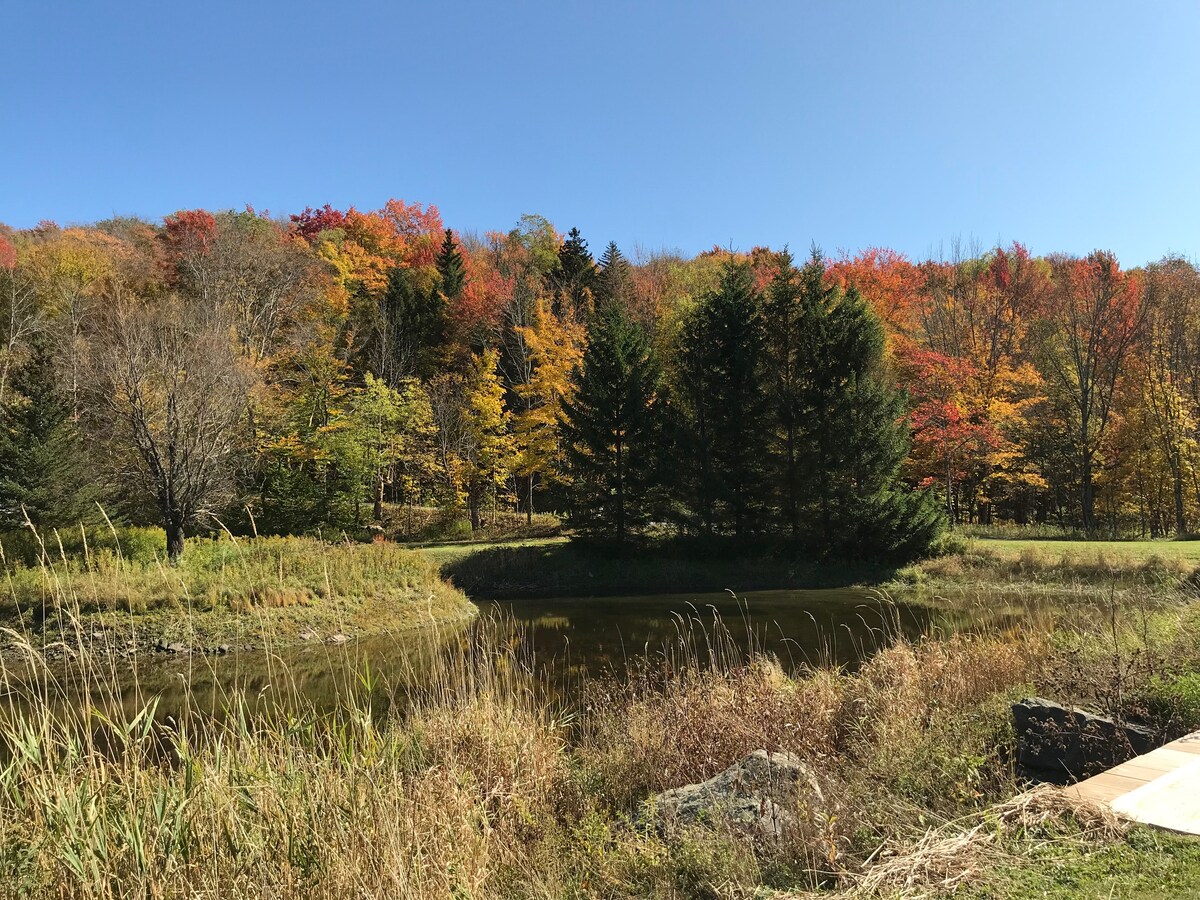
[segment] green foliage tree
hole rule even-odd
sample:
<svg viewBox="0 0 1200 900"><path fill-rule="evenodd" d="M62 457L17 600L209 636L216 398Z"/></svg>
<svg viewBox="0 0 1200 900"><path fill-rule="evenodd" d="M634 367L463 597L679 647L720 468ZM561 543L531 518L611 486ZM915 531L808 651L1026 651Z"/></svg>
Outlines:
<svg viewBox="0 0 1200 900"><path fill-rule="evenodd" d="M441 280L441 293L446 300L453 301L459 297L465 285L466 279L465 261L450 229L446 229L443 242L437 257L436 264Z"/></svg>
<svg viewBox="0 0 1200 900"><path fill-rule="evenodd" d="M361 523L361 506L368 500L372 506L372 518L378 522L383 518L383 506L388 487L412 493L419 482L427 479L432 466L432 416L428 398L418 382L409 378L395 389L368 373L363 387L353 391L344 413L323 430L323 443L339 469L348 478L348 492L356 524Z"/></svg>
<svg viewBox="0 0 1200 900"><path fill-rule="evenodd" d="M572 228L558 251L558 264L549 277L550 287L554 301L554 312L561 317L583 321L590 315L597 281L598 271L587 244L578 228Z"/></svg>
<svg viewBox="0 0 1200 900"><path fill-rule="evenodd" d="M750 268L743 263L730 263L723 269L717 289L704 296L682 323L676 349L677 358L673 392L682 414L680 439L683 447L681 489L705 534L728 531L740 536L762 528L767 488L766 465L769 437L769 407L762 376L764 337L757 293Z"/></svg>
<svg viewBox="0 0 1200 900"><path fill-rule="evenodd" d="M648 334L615 303L600 308L588 329L588 339L581 366L575 368L573 398L563 401L560 431L570 483L570 520L579 533L623 542L645 525L650 515L655 486L661 415L660 406L661 373Z"/></svg>
<svg viewBox="0 0 1200 900"><path fill-rule="evenodd" d="M816 249L801 274L795 376L789 400L795 427L795 483L803 536L826 556L911 556L927 549L943 528L944 514L931 494L906 487L899 474L910 445L904 395L884 381L885 334L881 322L857 291L829 286L820 254Z"/></svg>
<svg viewBox="0 0 1200 900"><path fill-rule="evenodd" d="M802 288L800 271L795 267L791 254L785 249L779 256L777 270L763 298L762 310L765 337L764 352L764 374L767 392L778 427L777 443L773 450L776 503L784 525L794 539L800 532L800 486L798 476L798 439L801 359L803 309L801 305Z"/></svg>
<svg viewBox="0 0 1200 900"><path fill-rule="evenodd" d="M597 305L616 303L627 305L632 292L633 272L632 267L614 242L610 242L600 260L595 289Z"/></svg>
<svg viewBox="0 0 1200 900"><path fill-rule="evenodd" d="M372 357L376 374L394 388L410 377L429 378L435 371L445 339L447 323L445 298L439 290L422 284L412 269L401 267L389 269L387 288L381 300L374 338L378 345Z"/></svg>
<svg viewBox="0 0 1200 900"><path fill-rule="evenodd" d="M54 382L53 352L47 340L36 339L30 344L25 362L13 371L11 390L0 412L0 528L16 528L25 526L26 518L39 528L65 527L97 521L100 516L97 505L102 493L92 474L82 436L72 416L69 402L58 390Z"/></svg>

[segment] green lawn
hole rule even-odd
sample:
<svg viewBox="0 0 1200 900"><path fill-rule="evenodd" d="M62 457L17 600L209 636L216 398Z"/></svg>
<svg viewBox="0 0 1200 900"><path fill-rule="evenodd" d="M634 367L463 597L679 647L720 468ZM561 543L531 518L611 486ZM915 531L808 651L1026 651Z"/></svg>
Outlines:
<svg viewBox="0 0 1200 900"><path fill-rule="evenodd" d="M1054 557L1069 555L1083 559L1101 556L1143 561L1154 556L1166 559L1181 559L1200 563L1200 540L1151 540L1129 541L1031 539L1005 539L978 537L971 539L971 546L1015 559L1026 552L1031 551Z"/></svg>
<svg viewBox="0 0 1200 900"><path fill-rule="evenodd" d="M556 537L532 538L492 541L464 541L429 543L411 543L404 546L414 549L419 549L440 566L452 562L481 551L504 548L511 549L526 547L548 547L567 544L568 538L561 536Z"/></svg>
<svg viewBox="0 0 1200 900"><path fill-rule="evenodd" d="M959 892L958 896L980 900L1015 900L1032 897L1066 900L1073 898L1112 898L1118 900L1168 900L1200 897L1200 839L1139 827L1131 831L1127 838L1106 846L1071 842L1049 842L1019 848L1020 858L1007 865L990 867L981 882Z"/></svg>

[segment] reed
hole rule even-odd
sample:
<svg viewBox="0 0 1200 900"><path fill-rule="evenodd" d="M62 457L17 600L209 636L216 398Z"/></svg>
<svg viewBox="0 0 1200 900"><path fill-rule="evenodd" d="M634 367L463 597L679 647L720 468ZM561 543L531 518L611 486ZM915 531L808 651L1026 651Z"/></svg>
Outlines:
<svg viewBox="0 0 1200 900"><path fill-rule="evenodd" d="M985 635L880 640L889 647L851 671L818 658L787 671L757 645L736 643L721 621L700 610L680 618L673 640L644 650L609 676L548 680L519 624L493 616L467 629L432 623L424 652L409 652L413 664L385 684L356 648L329 649L326 664L341 674L336 702L319 707L308 700L303 679L274 649L263 650L276 703L263 704L264 688L229 682L216 704L185 701L170 709L131 663L84 639L86 615L78 599L93 570L54 565L44 572L53 614L79 630L70 658L47 653L36 632L9 628L0 668L0 893L10 896L111 897L750 897L768 886L803 890L863 888L882 848L915 845L914 858L929 859L920 834L986 811L1022 792L1008 759L1007 700L1037 686L1064 642L1032 627ZM821 771L830 786L832 814L817 833L785 843L754 843L720 821L667 833L654 827L645 806L655 791L705 779L757 748L797 752ZM216 675L209 657L195 657L183 675L189 686ZM261 616L262 646L272 648L271 616ZM118 566L114 579L148 577ZM329 584L352 584L351 576L329 575ZM261 574L262 559L250 556L245 564ZM894 885L894 865L877 883Z"/></svg>

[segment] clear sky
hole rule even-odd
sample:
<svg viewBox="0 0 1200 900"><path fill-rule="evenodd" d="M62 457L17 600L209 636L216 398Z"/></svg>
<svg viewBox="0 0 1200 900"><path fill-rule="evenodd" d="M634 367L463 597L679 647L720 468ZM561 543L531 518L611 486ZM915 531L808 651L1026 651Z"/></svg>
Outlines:
<svg viewBox="0 0 1200 900"><path fill-rule="evenodd" d="M408 2L6 0L0 10L0 220L21 228L49 218L66 225L125 213L156 219L177 209L255 206L279 214L323 204L375 209L390 197L438 204L448 225L465 230L507 229L525 212L542 213L563 230L577 224L596 249L613 238L626 249L734 247L820 244L829 253L879 244L920 257L963 242L1023 241L1036 253L1111 248L1130 266L1173 252L1200 257L1200 2L998 2L850 2L569 2Z"/></svg>

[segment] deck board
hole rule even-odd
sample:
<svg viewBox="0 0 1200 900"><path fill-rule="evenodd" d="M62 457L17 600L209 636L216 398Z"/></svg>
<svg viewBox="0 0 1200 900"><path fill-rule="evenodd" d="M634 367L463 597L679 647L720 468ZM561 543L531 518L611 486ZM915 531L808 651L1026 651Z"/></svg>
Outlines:
<svg viewBox="0 0 1200 900"><path fill-rule="evenodd" d="M1077 796L1106 805L1125 818L1175 831L1200 835L1200 732L1196 732L1078 783L1067 790Z"/></svg>

